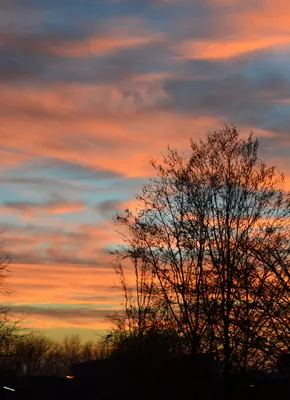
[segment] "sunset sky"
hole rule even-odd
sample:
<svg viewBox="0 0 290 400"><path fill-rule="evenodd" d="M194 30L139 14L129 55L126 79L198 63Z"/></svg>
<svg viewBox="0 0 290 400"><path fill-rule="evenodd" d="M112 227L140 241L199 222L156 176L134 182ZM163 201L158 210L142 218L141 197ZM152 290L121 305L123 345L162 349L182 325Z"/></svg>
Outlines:
<svg viewBox="0 0 290 400"><path fill-rule="evenodd" d="M105 329L104 315L120 306L121 297L113 286L116 279L109 263L112 257L109 253L121 240L111 220L117 211L133 204L132 197L153 173L149 161L150 157L157 158L166 152L167 144L187 153L190 139L202 138L209 130L221 128L224 123L236 125L246 136L252 131L261 139L260 154L269 164L275 164L290 178L290 73L290 0L0 0L0 133L1 181L0 202L4 249L10 251L12 262L9 283L13 293L4 299L18 312L26 315L30 327L39 328L53 337L61 337L68 333L80 333L83 338L96 338L95 332Z"/></svg>

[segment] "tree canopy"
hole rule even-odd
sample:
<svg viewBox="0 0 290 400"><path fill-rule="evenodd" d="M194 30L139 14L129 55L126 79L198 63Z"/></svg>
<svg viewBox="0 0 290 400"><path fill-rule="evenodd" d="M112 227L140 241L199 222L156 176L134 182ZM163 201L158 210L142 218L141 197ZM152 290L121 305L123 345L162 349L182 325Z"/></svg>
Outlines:
<svg viewBox="0 0 290 400"><path fill-rule="evenodd" d="M138 205L134 211L128 209L116 218L116 223L126 227L123 236L125 243L116 253L114 265L125 300L125 317L115 317L115 336L135 338L142 352L153 332L165 335L170 343L171 351L194 354L205 352L216 353L225 371L253 368L266 368L277 355L290 348L289 324L290 232L289 222L290 210L290 197L284 186L284 177L274 166L269 166L258 156L259 142L252 134L243 139L236 127L226 126L219 130L208 133L204 140L190 142L190 154L187 156L169 148L167 154L161 161L152 161L155 175L136 197ZM127 281L128 264L134 269L135 283L132 288Z"/></svg>

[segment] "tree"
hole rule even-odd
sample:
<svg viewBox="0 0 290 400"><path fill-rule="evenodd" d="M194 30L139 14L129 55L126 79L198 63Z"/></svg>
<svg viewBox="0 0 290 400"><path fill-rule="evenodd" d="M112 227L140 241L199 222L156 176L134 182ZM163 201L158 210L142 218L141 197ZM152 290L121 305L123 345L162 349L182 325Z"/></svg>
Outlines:
<svg viewBox="0 0 290 400"><path fill-rule="evenodd" d="M50 352L53 342L40 333L34 332L30 332L23 335L18 335L15 339L13 349L13 356L11 360L11 364L16 374L21 375L26 375L30 376L37 375L43 375L46 371L46 362Z"/></svg>
<svg viewBox="0 0 290 400"><path fill-rule="evenodd" d="M3 304L0 307L0 367L6 365L8 359L12 354L11 352L12 344L14 341L16 336L21 330L23 318L15 318L11 312L11 310ZM9 295L10 291L7 284L7 280L9 276L10 255L6 250L4 246L4 239L0 243L0 295L4 297Z"/></svg>
<svg viewBox="0 0 290 400"><path fill-rule="evenodd" d="M66 336L61 342L55 341L36 331L31 331L24 334L15 335L13 339L9 343L9 352L3 365L9 370L14 372L16 375L33 376L66 376L71 368L72 364L85 361L94 360L99 358L99 349L98 344L90 341L82 343L77 335Z"/></svg>
<svg viewBox="0 0 290 400"><path fill-rule="evenodd" d="M286 346L277 336L288 317L285 310L281 322L271 310L284 310L289 289L290 197L283 187L284 177L273 167L269 167L258 155L259 142L251 135L243 140L236 128L226 126L222 129L208 133L205 140L190 143L191 154L187 157L169 148L168 153L161 162L151 161L157 176L144 186L140 195L135 196L139 206L135 212L127 210L116 218L117 223L123 225L126 230L123 236L125 243L118 251L115 265L125 297L125 320L129 322L129 331L132 327L132 314L135 322L134 328L140 338L158 319L158 315L166 315L165 319L177 333L187 352L193 355L202 352L214 352L218 355L226 375L235 368L241 370L251 367L264 367L274 351L279 351ZM135 276L135 287L128 287L124 275L130 260ZM281 293L277 304L277 293Z"/></svg>

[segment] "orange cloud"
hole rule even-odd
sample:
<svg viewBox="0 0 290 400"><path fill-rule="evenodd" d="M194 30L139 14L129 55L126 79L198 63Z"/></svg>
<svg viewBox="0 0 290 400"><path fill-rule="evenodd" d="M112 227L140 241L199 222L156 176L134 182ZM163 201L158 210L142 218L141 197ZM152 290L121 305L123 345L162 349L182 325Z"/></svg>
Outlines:
<svg viewBox="0 0 290 400"><path fill-rule="evenodd" d="M21 312L13 310L16 319L22 319L24 316L23 325L24 327L29 329L50 330L58 330L55 328L60 328L63 330L64 328L83 328L82 336L86 331L93 330L95 335L94 339L97 340L96 333L102 330L108 329L108 323L104 317L114 311L110 310L103 310L103 312L86 312L83 308L83 315L79 315L80 313L76 312L74 316L73 312L69 317L65 312L57 314L42 312L40 309L36 310L35 309L23 308ZM70 330L69 329L65 329L67 335ZM77 332L72 330L72 334ZM91 334L89 338L93 338Z"/></svg>
<svg viewBox="0 0 290 400"><path fill-rule="evenodd" d="M100 37L96 36L92 36L84 39L85 40L72 41L64 42L60 44L56 44L50 47L49 51L53 54L70 57L84 57L96 55L109 53L117 51L128 48L131 48L158 42L163 39L161 35L138 36L133 34L121 36L114 36L110 35Z"/></svg>
<svg viewBox="0 0 290 400"><path fill-rule="evenodd" d="M167 98L160 84L154 82L148 83L136 83L138 96L143 97L143 106L140 107L134 103L133 97L128 96L119 89L109 85L92 86L68 84L48 85L41 88L31 88L24 91L2 85L2 93L6 100L2 107L17 110L18 116L17 121L4 114L0 116L2 140L9 146L13 148L20 148L31 157L50 157L64 161L77 163L94 168L101 168L112 169L128 177L145 176L152 171L149 161L149 156L158 157L164 150L167 143L181 147L188 148L188 138L193 137L201 137L205 130L213 128L220 125L220 118L174 113L170 110L158 110L151 106L157 98ZM82 132L82 135L73 135L72 132ZM24 142L22 131L27 132ZM114 157L109 156L113 151Z"/></svg>
<svg viewBox="0 0 290 400"><path fill-rule="evenodd" d="M107 309L114 304L117 309L120 304L120 292L113 286L118 282L113 268L104 262L105 267L87 267L83 265L56 265L52 264L46 265L41 265L15 264L11 265L11 275L9 282L12 292L7 300L17 305L50 304L52 308L54 304L63 304L72 305L83 304L99 306L107 305Z"/></svg>
<svg viewBox="0 0 290 400"><path fill-rule="evenodd" d="M290 28L289 23L290 5L287 0L279 0L275 1L271 0L260 0L257 5L257 7L248 7L245 13L239 13L233 14L238 24L239 28L243 29L248 32L252 34L263 34L268 33L269 36L275 33L290 34Z"/></svg>
<svg viewBox="0 0 290 400"><path fill-rule="evenodd" d="M126 49L138 47L154 43L158 43L165 40L165 36L163 33L153 32L148 29L144 21L136 17L120 17L111 19L105 23L100 23L97 29L97 33L88 33L85 37L76 39L41 35L26 35L21 36L5 34L5 33L0 34L0 44L4 45L19 51L25 51L31 53L56 55L64 57L89 57L99 55L107 54Z"/></svg>
<svg viewBox="0 0 290 400"><path fill-rule="evenodd" d="M25 323L30 327L51 329L57 327L79 327L98 330L108 328L108 323L104 320L106 315L122 308L121 304L123 299L119 290L114 287L117 281L113 268L108 265L102 268L94 268L81 265L68 266L62 265L35 265L13 264L10 285L12 292L9 298L4 298L1 302L9 300L9 304L13 305L13 311L25 317Z"/></svg>
<svg viewBox="0 0 290 400"><path fill-rule="evenodd" d="M45 204L37 203L12 202L4 204L1 208L3 212L18 212L25 217L34 217L41 213L48 214L63 214L81 211L85 209L84 203L78 202L52 202Z"/></svg>
<svg viewBox="0 0 290 400"><path fill-rule="evenodd" d="M198 59L218 59L234 57L248 52L260 50L283 44L290 44L290 31L288 36L276 37L263 37L255 39L241 38L228 41L229 40L214 41L216 42L208 41L190 40L183 43L179 49L181 57L191 59L189 58Z"/></svg>
<svg viewBox="0 0 290 400"><path fill-rule="evenodd" d="M120 242L120 237L111 221L104 221L97 225L72 222L72 223L62 221L52 220L48 215L47 220L37 218L37 224L42 223L44 227L32 224L24 227L8 226L4 227L5 244L10 250L13 263L31 264L35 263L42 264L50 264L57 263L67 265L88 265L98 267L102 267L108 264L111 258L110 252L103 250L114 246Z"/></svg>
<svg viewBox="0 0 290 400"><path fill-rule="evenodd" d="M230 0L205 0L210 6L211 12L215 13L214 22L214 34L206 40L201 40L197 37L190 38L172 47L181 58L196 59L221 59L235 57L247 53L266 49L271 50L277 47L286 46L287 49L290 44L290 28L289 23L290 5L287 0L260 0L255 2L247 1L242 2Z"/></svg>

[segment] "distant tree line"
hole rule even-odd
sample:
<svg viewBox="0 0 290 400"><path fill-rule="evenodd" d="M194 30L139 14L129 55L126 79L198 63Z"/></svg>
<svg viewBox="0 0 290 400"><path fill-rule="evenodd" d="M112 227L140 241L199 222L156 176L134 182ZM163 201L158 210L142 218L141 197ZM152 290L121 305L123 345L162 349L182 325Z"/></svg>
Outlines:
<svg viewBox="0 0 290 400"><path fill-rule="evenodd" d="M269 167L258 155L259 141L251 135L244 139L235 127L226 126L220 130L208 133L205 139L198 142L191 141L189 154L185 155L169 148L166 156L160 161L151 161L156 174L136 197L136 210L127 209L115 218L125 244L116 251L113 265L118 277L119 286L124 296L124 313L107 316L112 325L109 338L112 354L123 354L150 359L155 363L167 357L185 354L212 353L217 357L224 373L254 369L265 370L271 367L279 354L290 351L290 196L285 187L285 177L274 167Z"/></svg>
<svg viewBox="0 0 290 400"><path fill-rule="evenodd" d="M78 335L71 335L66 337L60 341L53 340L38 332L26 332L22 331L8 338L0 343L0 371L13 373L18 376L48 376L46 375L65 377L69 372L73 364L81 362L99 359L107 356L105 346L102 341L91 341L83 342Z"/></svg>
<svg viewBox="0 0 290 400"><path fill-rule="evenodd" d="M87 361L105 358L108 354L107 342L101 338L94 341L89 341L83 342L78 335L69 335L60 341L53 340L38 331L32 331L25 328L25 317L16 317L9 307L3 306L0 307L0 378L3 374L10 373L20 376L42 376L46 375L61 376L65 376L70 371L72 364ZM0 294L5 296L11 293L7 282L10 272L9 268L10 264L10 256L4 246L3 239L0 243Z"/></svg>

